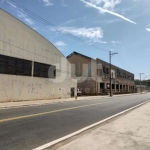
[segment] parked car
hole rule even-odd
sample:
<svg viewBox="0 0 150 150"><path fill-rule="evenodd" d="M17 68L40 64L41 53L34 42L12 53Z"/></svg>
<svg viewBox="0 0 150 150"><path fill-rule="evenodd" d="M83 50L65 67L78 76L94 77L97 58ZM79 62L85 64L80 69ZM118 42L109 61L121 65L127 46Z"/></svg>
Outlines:
<svg viewBox="0 0 150 150"><path fill-rule="evenodd" d="M82 95L82 91L79 89L77 89L77 96L81 96Z"/></svg>

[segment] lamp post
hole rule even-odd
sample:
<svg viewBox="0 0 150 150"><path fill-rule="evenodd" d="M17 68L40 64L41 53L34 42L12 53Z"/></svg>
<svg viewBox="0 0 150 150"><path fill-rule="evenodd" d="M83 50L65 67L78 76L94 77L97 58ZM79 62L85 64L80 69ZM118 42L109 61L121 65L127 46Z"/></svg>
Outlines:
<svg viewBox="0 0 150 150"><path fill-rule="evenodd" d="M113 54L110 50L109 52L109 56L110 68L109 75L110 73L110 87L109 85L110 89L110 97L112 97L112 88L111 75L111 57L116 54L119 54L114 52Z"/></svg>
<svg viewBox="0 0 150 150"><path fill-rule="evenodd" d="M143 74L145 73L140 73L140 90L142 95L142 93L141 82L141 78L142 74Z"/></svg>

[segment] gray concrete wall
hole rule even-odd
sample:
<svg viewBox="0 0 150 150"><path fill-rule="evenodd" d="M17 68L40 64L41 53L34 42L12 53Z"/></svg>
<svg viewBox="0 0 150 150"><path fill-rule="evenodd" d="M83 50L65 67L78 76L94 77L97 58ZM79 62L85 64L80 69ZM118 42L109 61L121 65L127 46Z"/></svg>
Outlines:
<svg viewBox="0 0 150 150"><path fill-rule="evenodd" d="M71 78L70 64L68 61L60 51L46 39L23 23L6 12L0 9L0 54L24 59L38 62L57 66L56 67L56 79L50 79L34 77L19 76L13 75L0 74L0 101L24 100L43 99L48 99L59 98L70 97L70 87L77 87L76 80Z"/></svg>

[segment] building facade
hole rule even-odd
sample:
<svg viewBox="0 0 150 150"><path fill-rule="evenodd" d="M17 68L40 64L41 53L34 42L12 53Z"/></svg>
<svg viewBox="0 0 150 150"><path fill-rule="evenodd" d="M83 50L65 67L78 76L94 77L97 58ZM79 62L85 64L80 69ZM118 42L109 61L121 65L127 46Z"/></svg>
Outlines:
<svg viewBox="0 0 150 150"><path fill-rule="evenodd" d="M109 94L110 85L109 83L111 82L109 80L110 76L110 64L98 58L97 59L93 59L89 57L76 52L74 52L67 56L67 58L72 65L72 75L73 77L77 77L77 87L81 89L83 94L86 95ZM135 91L134 74L131 73L116 66L112 65L111 73L112 85L112 92L117 94L118 93L130 93Z"/></svg>
<svg viewBox="0 0 150 150"><path fill-rule="evenodd" d="M76 91L77 84L75 79L72 79L71 76L70 64L66 58L58 49L42 36L38 33L8 13L1 9L0 10L0 70L0 101L9 101L28 100L47 99L62 98L66 98L71 96L71 90Z"/></svg>

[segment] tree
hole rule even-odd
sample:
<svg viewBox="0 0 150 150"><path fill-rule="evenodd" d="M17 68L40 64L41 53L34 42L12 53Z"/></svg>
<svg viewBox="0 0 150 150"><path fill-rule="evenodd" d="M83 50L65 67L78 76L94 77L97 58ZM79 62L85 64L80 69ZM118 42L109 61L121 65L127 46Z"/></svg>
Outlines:
<svg viewBox="0 0 150 150"><path fill-rule="evenodd" d="M147 81L147 86L150 86L150 79L148 80Z"/></svg>

